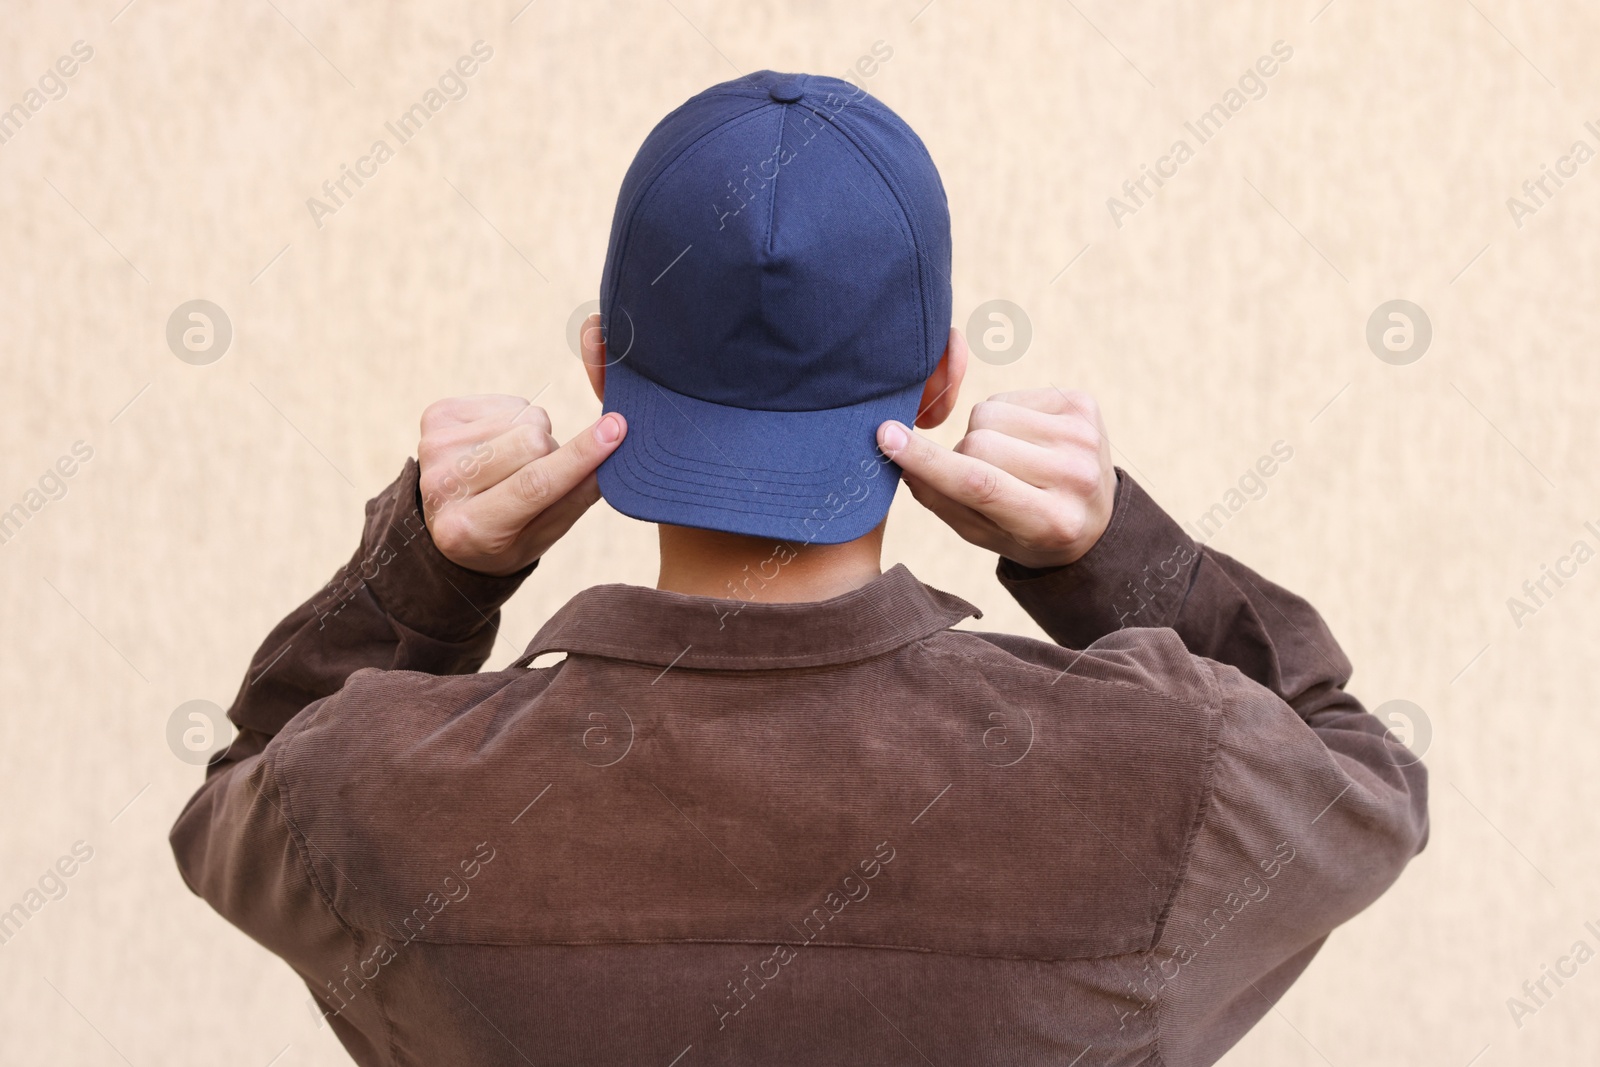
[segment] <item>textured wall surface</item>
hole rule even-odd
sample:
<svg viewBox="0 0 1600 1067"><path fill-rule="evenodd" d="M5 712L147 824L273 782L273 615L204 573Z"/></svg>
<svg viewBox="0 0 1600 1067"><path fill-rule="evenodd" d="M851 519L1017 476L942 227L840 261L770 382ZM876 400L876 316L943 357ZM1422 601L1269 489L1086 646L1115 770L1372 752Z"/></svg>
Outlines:
<svg viewBox="0 0 1600 1067"><path fill-rule="evenodd" d="M202 774L169 744L168 719L187 700L229 703L249 655L276 619L322 584L355 546L363 502L398 472L429 400L466 391L537 395L563 436L598 411L563 335L573 311L596 295L615 189L654 120L704 86L760 67L842 74L877 45L893 53L863 81L921 132L943 172L954 219L956 324L996 298L1023 309L1032 341L1010 362L974 362L965 399L1046 382L1097 392L1121 462L1181 521L1211 515L1210 541L1318 604L1358 668L1351 688L1372 707L1403 699L1433 772L1433 841L1393 891L1332 939L1306 976L1226 1060L1229 1065L1538 1065L1592 1062L1600 1042L1600 962L1576 963L1576 942L1600 951L1600 780L1591 690L1600 635L1600 477L1595 473L1600 202L1600 13L1572 0L1295 0L1176 5L976 0L754 4L707 0L356 3L10 0L0 25L0 155L0 509L23 506L0 549L1 907L39 905L0 949L0 1063L313 1065L348 1062L289 970L216 917L179 882L164 834ZM653 530L599 506L511 605L490 667L509 663L546 615L587 584L654 581ZM992 558L961 543L902 492L889 521L888 558L986 608L985 627L1038 632L991 580ZM385 129L480 40L493 54L406 144ZM166 338L179 305L203 298L225 314L232 341L194 354ZM357 190L314 218L306 202L384 138L393 152ZM1413 301L1411 347L1368 344L1368 319L1391 299ZM1280 441L1293 457L1258 483L1249 472ZM1204 142L1185 125L1223 105ZM625 1007L608 1006L595 1025L625 1025Z"/></svg>

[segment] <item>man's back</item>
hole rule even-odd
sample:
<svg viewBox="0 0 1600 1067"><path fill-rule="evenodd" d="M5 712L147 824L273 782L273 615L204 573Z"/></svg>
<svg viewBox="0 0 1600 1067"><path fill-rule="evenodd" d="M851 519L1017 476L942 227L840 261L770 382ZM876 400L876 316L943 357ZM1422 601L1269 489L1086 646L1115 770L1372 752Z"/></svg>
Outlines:
<svg viewBox="0 0 1600 1067"><path fill-rule="evenodd" d="M232 715L243 732L173 829L184 877L230 919L295 966L358 1061L371 1064L500 1063L1211 1063L1268 1009L1307 964L1329 930L1369 904L1426 840L1425 773L1343 689L1350 667L1310 605L1191 541L1123 474L1112 527L1080 562L1042 574L1003 564L1002 580L1060 645L950 628L976 610L895 568L854 592L813 604L745 604L627 586L594 587L561 609L511 668L475 675L492 643L497 609L522 578L492 579L451 565L421 529L414 464L374 505L349 574L287 618L262 647ZM566 659L534 670L535 655L560 651Z"/></svg>

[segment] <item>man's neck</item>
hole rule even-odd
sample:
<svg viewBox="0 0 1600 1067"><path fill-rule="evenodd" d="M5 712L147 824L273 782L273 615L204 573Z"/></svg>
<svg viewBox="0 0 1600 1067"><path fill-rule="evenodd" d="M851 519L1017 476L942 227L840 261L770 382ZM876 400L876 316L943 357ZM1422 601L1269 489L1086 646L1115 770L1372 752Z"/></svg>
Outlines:
<svg viewBox="0 0 1600 1067"><path fill-rule="evenodd" d="M828 599L854 590L881 575L882 524L857 540L835 545L808 545L665 524L659 526L661 565L657 588L678 593L751 602L808 602Z"/></svg>

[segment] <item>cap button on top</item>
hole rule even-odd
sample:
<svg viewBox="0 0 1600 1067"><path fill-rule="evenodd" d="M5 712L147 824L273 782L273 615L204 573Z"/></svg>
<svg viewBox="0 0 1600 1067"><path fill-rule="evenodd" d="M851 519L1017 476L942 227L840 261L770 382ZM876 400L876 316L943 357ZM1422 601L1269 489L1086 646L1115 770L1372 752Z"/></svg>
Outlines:
<svg viewBox="0 0 1600 1067"><path fill-rule="evenodd" d="M772 100L781 103L793 103L801 100L804 94L804 89L799 78L787 78L776 83L769 88L769 94Z"/></svg>

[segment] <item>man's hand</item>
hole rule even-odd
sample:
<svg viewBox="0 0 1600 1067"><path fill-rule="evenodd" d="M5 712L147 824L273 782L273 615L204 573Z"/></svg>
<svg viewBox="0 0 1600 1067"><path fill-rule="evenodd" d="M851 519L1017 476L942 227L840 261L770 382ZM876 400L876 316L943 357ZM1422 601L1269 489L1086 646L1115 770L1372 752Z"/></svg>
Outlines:
<svg viewBox="0 0 1600 1067"><path fill-rule="evenodd" d="M418 456L424 517L434 542L444 556L464 568L496 576L512 574L542 556L600 496L594 471L616 448L627 430L621 414L609 413L559 448L545 411L516 396L482 395L446 399L431 404L422 416Z"/></svg>
<svg viewBox="0 0 1600 1067"><path fill-rule="evenodd" d="M1109 524L1116 490L1116 476L1098 405L1090 394L1050 388L1001 393L973 407L966 436L950 451L890 420L878 429L879 449L900 467L914 497L968 541L1030 568L1057 567L1079 559L1096 543Z"/></svg>

